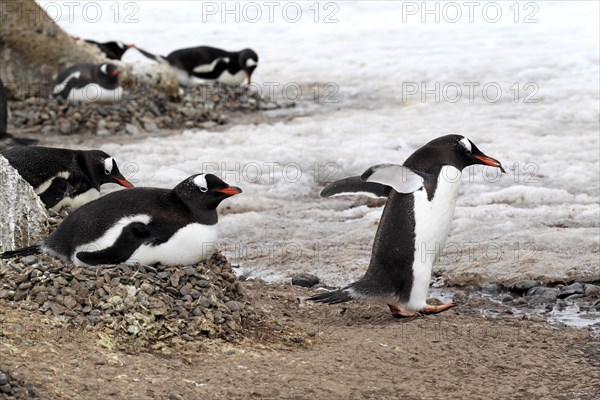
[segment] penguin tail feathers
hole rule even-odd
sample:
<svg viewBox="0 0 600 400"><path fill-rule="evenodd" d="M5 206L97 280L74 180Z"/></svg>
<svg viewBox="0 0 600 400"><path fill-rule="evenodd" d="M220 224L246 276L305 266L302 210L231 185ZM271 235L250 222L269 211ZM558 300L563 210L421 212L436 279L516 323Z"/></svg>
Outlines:
<svg viewBox="0 0 600 400"><path fill-rule="evenodd" d="M310 297L306 300L330 304L337 304L346 302L354 299L350 292L345 288L344 289L336 290L318 294Z"/></svg>
<svg viewBox="0 0 600 400"><path fill-rule="evenodd" d="M153 54L142 49L136 46L135 48L146 57L159 63L165 64L169 64L168 60L165 57L158 55Z"/></svg>
<svg viewBox="0 0 600 400"><path fill-rule="evenodd" d="M12 251L8 251L0 254L0 259L9 259L19 257L23 257L31 255L39 254L41 251L39 244L35 246L32 246L17 250Z"/></svg>

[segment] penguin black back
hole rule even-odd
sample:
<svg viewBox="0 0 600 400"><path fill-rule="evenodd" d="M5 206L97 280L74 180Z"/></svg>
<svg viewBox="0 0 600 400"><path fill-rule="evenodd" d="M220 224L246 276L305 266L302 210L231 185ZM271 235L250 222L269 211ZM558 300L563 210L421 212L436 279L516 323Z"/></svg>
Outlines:
<svg viewBox="0 0 600 400"><path fill-rule="evenodd" d="M61 203L66 197L75 198L90 191L99 192L101 184L114 183L128 188L133 186L121 175L115 160L105 152L98 150L77 150L42 147L21 147L11 149L1 153L19 173L34 189L48 208L62 207ZM76 207L92 199L81 198L72 205L67 200L64 204Z"/></svg>
<svg viewBox="0 0 600 400"><path fill-rule="evenodd" d="M87 39L86 38L85 42L92 44L96 46L110 59L121 60L126 51L131 48L136 46L129 44L125 44L120 41L111 41L102 43Z"/></svg>

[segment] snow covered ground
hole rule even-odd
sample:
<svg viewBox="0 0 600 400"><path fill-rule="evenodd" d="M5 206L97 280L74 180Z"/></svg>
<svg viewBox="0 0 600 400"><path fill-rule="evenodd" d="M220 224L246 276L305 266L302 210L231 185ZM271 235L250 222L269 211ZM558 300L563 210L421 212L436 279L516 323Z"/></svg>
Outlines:
<svg viewBox="0 0 600 400"><path fill-rule="evenodd" d="M502 161L509 172L500 178L493 169L474 167L465 171L451 234L438 265L455 283L470 279L505 280L544 277L553 279L600 278L599 51L599 6L597 2L482 2L472 10L466 3L427 2L432 13L423 15L422 2L344 2L302 3L299 22L293 23L295 6L282 1L269 18L267 2L252 3L264 13L261 21L249 22L257 14L244 3L238 3L240 23L235 23L235 14L223 15L220 2L95 2L103 13L98 22L82 16L83 5L70 14L63 5L60 24L68 33L97 40L121 39L162 55L178 48L206 44L234 50L252 46L261 58L253 80L259 84L278 82L277 91L287 84L293 98L294 84L331 83L326 103L299 105L314 112L284 123L234 126L223 132L199 131L127 145L107 144L102 148L122 162L135 162L140 170L132 178L145 186L171 187L193 173L215 171L229 183L243 187L244 193L222 204L222 248L244 274L279 281L298 271L315 273L331 284L343 284L359 277L366 270L381 208L368 208L360 198L321 199L318 194L326 182L361 173L371 165L386 162L400 163L416 149L437 136L456 132L467 136L487 154ZM133 63L149 62L132 50L123 59ZM124 23L125 16L132 13L138 23ZM339 22L325 24L326 16ZM459 10L460 22L451 23ZM113 8L121 10L116 19Z"/></svg>

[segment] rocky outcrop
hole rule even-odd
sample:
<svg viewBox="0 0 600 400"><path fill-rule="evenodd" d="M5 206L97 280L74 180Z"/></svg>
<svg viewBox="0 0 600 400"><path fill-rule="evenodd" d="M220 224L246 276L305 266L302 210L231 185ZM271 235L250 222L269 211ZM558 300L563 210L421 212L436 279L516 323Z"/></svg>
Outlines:
<svg viewBox="0 0 600 400"><path fill-rule="evenodd" d="M47 223L48 217L44 205L31 187L8 162L5 158L0 155L0 252L17 249L35 244L47 234Z"/></svg>

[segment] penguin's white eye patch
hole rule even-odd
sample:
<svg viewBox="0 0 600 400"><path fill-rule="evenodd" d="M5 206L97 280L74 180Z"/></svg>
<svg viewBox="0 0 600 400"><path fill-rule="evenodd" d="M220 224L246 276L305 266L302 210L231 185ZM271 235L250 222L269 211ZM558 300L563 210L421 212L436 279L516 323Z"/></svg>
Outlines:
<svg viewBox="0 0 600 400"><path fill-rule="evenodd" d="M467 155L471 154L472 150L471 142L466 138L464 138L459 141L459 143L465 148Z"/></svg>
<svg viewBox="0 0 600 400"><path fill-rule="evenodd" d="M257 61L256 61L252 59L247 59L246 62L246 67L251 67L257 65Z"/></svg>
<svg viewBox="0 0 600 400"><path fill-rule="evenodd" d="M118 40L117 45L122 49L124 49L125 48L125 44L123 42L119 41Z"/></svg>
<svg viewBox="0 0 600 400"><path fill-rule="evenodd" d="M107 75L108 74L107 71L107 64L103 64L100 68L100 70L103 74Z"/></svg>
<svg viewBox="0 0 600 400"><path fill-rule="evenodd" d="M205 174L199 174L199 175L195 177L193 181L195 185L199 188L201 192L205 192L208 191L208 188L205 176Z"/></svg>
<svg viewBox="0 0 600 400"><path fill-rule="evenodd" d="M112 156L104 160L104 167L106 175L108 175L112 173L113 165L114 164Z"/></svg>

